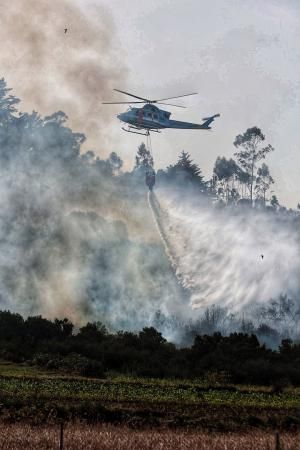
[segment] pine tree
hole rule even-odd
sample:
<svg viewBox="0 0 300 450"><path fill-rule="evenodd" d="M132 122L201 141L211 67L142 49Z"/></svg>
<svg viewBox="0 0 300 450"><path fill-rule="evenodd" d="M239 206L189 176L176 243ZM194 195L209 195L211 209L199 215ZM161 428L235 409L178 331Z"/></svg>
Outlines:
<svg viewBox="0 0 300 450"><path fill-rule="evenodd" d="M0 80L0 119L1 121L7 119L11 116L12 113L16 112L16 110L15 105L19 103L20 101L18 98L12 95L8 95L12 88L8 88L6 82L4 78L1 79Z"/></svg>
<svg viewBox="0 0 300 450"><path fill-rule="evenodd" d="M167 174L169 179L174 179L179 183L183 182L185 186L190 186L192 185L197 186L204 190L207 188L203 180L203 176L202 176L200 167L195 163L193 161L188 152L182 151L178 158L177 163L173 166L169 166L167 170Z"/></svg>

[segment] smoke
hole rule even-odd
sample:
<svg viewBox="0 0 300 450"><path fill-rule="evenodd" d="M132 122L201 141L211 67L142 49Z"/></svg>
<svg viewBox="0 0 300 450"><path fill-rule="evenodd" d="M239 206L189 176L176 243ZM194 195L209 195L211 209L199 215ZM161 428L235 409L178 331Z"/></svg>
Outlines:
<svg viewBox="0 0 300 450"><path fill-rule="evenodd" d="M118 158L101 159L90 152L80 153L85 136L74 132L65 126L66 116L61 111L44 118L36 114L19 114L14 110L18 100L9 96L4 80L0 80L0 302L1 309L9 309L24 314L42 314L47 317L69 317L77 324L96 319L114 328L138 329L152 322L158 308L166 315L181 315L185 305L183 291L178 285L152 222L143 178L135 173L123 174L119 172L114 163Z"/></svg>
<svg viewBox="0 0 300 450"><path fill-rule="evenodd" d="M182 316L185 305L181 303L182 294L171 271L162 246L157 242L147 242L140 235L135 239L129 238L130 222L126 225L126 217L122 222L114 219L114 199L123 195L122 190L131 189L124 180L122 189L116 186L114 190L110 185L115 182L92 166L91 172L95 171L101 180L97 185L98 196L94 192L94 210L106 210L106 218L92 210L86 210L80 205L82 196L90 191L81 185L88 183L90 189L93 182L92 174L81 176L65 173L66 180L53 182L52 174L46 172L42 185L23 176L17 183L6 180L1 183L0 246L1 250L0 269L0 282L1 308L7 308L25 314L42 314L47 317L69 317L77 324L90 320L99 320L114 328L138 329L146 324L150 324L155 313L159 309L168 316L175 314ZM142 191L142 195L131 195L143 213L147 217L146 193ZM78 210L71 206L78 197ZM102 192L110 193L109 205L105 196Z"/></svg>
<svg viewBox="0 0 300 450"><path fill-rule="evenodd" d="M112 20L103 7L87 5L82 11L75 1L57 0L50 2L43 0L5 0L0 3L2 48L0 54L1 72L14 94L21 98L21 110L36 110L46 118L34 114L9 117L7 124L1 114L0 143L0 296L1 308L8 308L24 314L43 314L48 317L68 316L77 324L89 320L100 320L114 327L137 328L149 322L158 308L168 315L177 313L181 308L182 295L151 221L142 179L134 182L134 177L124 175L116 176L108 160L97 158L91 153L80 156L85 139L83 135L75 135L65 124L66 116L61 112L51 115L55 111L61 110L67 113L69 126L88 135L89 143L102 151L106 141L106 129L112 116L108 107L103 108L100 102L110 96L112 88L125 83L127 73L118 44L115 40Z"/></svg>
<svg viewBox="0 0 300 450"><path fill-rule="evenodd" d="M60 109L68 115L70 127L88 134L90 147L98 149L100 142L103 148L106 129L112 116L108 108L104 109L101 102L111 96L112 87L125 85L127 70L121 58L122 54L115 38L114 26L111 17L101 5L86 5L85 10L80 9L75 0L1 0L0 5L1 24L0 31L0 39L2 43L0 55L1 74L14 89L15 94L22 99L22 109L28 111L34 110L46 116Z"/></svg>
<svg viewBox="0 0 300 450"><path fill-rule="evenodd" d="M173 259L176 260L176 269L185 287L191 291L191 310L219 305L227 308L234 313L253 310L254 306L267 304L271 299L277 299L281 294L286 295L299 303L300 284L299 221L296 217L277 215L271 212L251 210L234 210L229 208L221 210L206 206L200 202L185 201L181 202L178 193L172 193L162 189L159 194L159 200L164 213L163 228L168 240Z"/></svg>

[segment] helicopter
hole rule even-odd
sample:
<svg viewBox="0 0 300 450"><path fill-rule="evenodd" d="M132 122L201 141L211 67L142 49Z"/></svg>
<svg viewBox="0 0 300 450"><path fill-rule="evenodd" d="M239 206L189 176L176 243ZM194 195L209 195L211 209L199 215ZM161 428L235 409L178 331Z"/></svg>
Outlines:
<svg viewBox="0 0 300 450"><path fill-rule="evenodd" d="M150 132L161 132L162 129L170 128L171 129L186 129L207 130L211 129L210 124L221 114L217 114L202 119L204 123L200 124L173 120L170 119L171 113L168 111L162 110L153 104L157 104L185 108L185 106L167 103L164 103L164 101L193 95L197 95L197 93L186 94L178 96L154 100L147 99L115 88L114 91L130 96L139 100L140 101L104 102L101 104L144 104L144 107L134 107L130 106L126 112L118 114L117 118L126 124L122 129L127 132L149 136Z"/></svg>

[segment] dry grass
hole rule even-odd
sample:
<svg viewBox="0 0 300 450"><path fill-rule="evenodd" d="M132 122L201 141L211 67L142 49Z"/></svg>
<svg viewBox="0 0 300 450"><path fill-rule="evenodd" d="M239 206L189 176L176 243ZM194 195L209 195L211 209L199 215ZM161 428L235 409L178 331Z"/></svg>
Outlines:
<svg viewBox="0 0 300 450"><path fill-rule="evenodd" d="M119 450L123 449L130 450L154 450L158 449L167 450L181 449L202 450L271 450L275 449L275 441L274 434L255 431L244 434L240 433L213 434L211 433L163 430L148 430L138 431L119 426L69 424L66 428L64 434L64 450L87 450ZM26 450L59 449L59 426L41 426L35 427L24 424L0 424L0 448L7 450ZM300 433L283 433L280 437L283 450L293 450L300 449Z"/></svg>

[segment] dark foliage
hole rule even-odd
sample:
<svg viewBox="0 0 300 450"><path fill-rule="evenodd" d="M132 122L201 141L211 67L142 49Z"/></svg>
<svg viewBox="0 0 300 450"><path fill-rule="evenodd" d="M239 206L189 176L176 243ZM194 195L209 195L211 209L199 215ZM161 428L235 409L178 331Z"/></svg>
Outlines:
<svg viewBox="0 0 300 450"><path fill-rule="evenodd" d="M276 385L284 383L300 384L300 344L296 344L288 339L283 340L277 351L269 349L260 343L254 334L234 333L223 337L220 332L212 335L196 335L193 344L190 348L177 348L174 344L167 342L160 332L153 327L145 328L138 333L128 332L109 333L105 326L99 322L86 324L75 334L71 323L68 319L50 321L40 316L28 317L25 321L20 315L3 310L0 314L0 358L21 362L26 360L47 368L94 377L103 377L108 371L150 377L158 377L189 378L204 377L208 374L214 373L226 378L235 383L247 383Z"/></svg>
<svg viewBox="0 0 300 450"><path fill-rule="evenodd" d="M185 189L191 189L191 188L203 193L206 192L207 187L202 174L200 167L195 163L193 161L188 152L182 151L178 158L177 163L168 167L166 171L160 170L158 172L158 180L160 180L162 184L166 183L170 185L174 184L181 187L184 186Z"/></svg>

